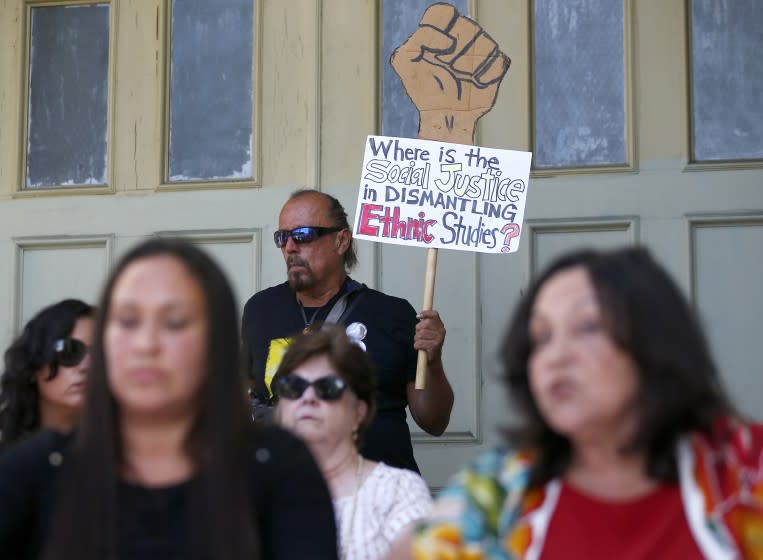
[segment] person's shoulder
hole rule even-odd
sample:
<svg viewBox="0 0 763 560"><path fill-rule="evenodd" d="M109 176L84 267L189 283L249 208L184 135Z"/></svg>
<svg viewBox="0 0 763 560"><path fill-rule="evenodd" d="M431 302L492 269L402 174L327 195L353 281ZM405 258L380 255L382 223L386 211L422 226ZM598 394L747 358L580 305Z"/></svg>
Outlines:
<svg viewBox="0 0 763 560"><path fill-rule="evenodd" d="M302 460L306 454L310 455L305 445L299 438L288 431L278 426L270 424L257 425L252 431L251 450L255 461L261 463L268 462L272 459L277 463L284 461Z"/></svg>
<svg viewBox="0 0 763 560"><path fill-rule="evenodd" d="M265 501L278 497L282 502L282 506L287 509L297 502L305 506L316 507L319 512L331 511L331 500L327 485L315 460L304 442L291 433L274 425L255 426L250 452L251 474L253 485Z"/></svg>
<svg viewBox="0 0 763 560"><path fill-rule="evenodd" d="M407 300L386 294L372 288L365 288L354 312L350 313L347 322L359 321L372 323L376 328L388 333L406 347L410 344L412 353L412 338L416 323L416 311Z"/></svg>
<svg viewBox="0 0 763 560"><path fill-rule="evenodd" d="M252 432L254 442L273 445L277 445L294 441L298 439L297 437L287 430L275 424L265 424L255 426Z"/></svg>
<svg viewBox="0 0 763 560"><path fill-rule="evenodd" d="M384 292L365 286L364 291L366 295L364 296L375 301L381 301L387 303L398 305L411 305L406 299L388 294Z"/></svg>
<svg viewBox="0 0 763 560"><path fill-rule="evenodd" d="M423 478L417 473L408 469L391 466L383 462L379 462L374 469L374 473L379 477L396 478L412 480L419 480L423 481Z"/></svg>
<svg viewBox="0 0 763 560"><path fill-rule="evenodd" d="M383 308L391 314L404 312L415 315L415 310L411 304L406 299L390 295L372 288L363 287L363 297L367 305L373 306L379 308Z"/></svg>
<svg viewBox="0 0 763 560"><path fill-rule="evenodd" d="M449 519L454 520L474 515L481 516L479 504L491 499L494 503L511 503L517 506L529 488L531 470L533 463L532 453L499 446L483 452L470 463L451 477L446 486L438 492L433 511L433 518Z"/></svg>
<svg viewBox="0 0 763 560"><path fill-rule="evenodd" d="M388 531L395 534L411 523L424 517L430 512L433 503L432 495L428 486L422 477L413 471L389 466L383 463L378 463L369 477L370 486L373 493L375 509L384 520Z"/></svg>
<svg viewBox="0 0 763 560"><path fill-rule="evenodd" d="M480 557L500 558L505 552L504 543L514 536L515 521L520 518L527 491L527 453L505 448L494 448L481 453L472 463L457 474L446 487L439 492L431 511L414 529L413 548L417 556L433 558L447 550L470 550Z"/></svg>
<svg viewBox="0 0 763 560"><path fill-rule="evenodd" d="M28 436L6 448L0 455L0 471L4 472L9 471L15 472L22 476L34 477L36 473L48 470L61 464L72 436L63 434L52 430L45 429Z"/></svg>
<svg viewBox="0 0 763 560"><path fill-rule="evenodd" d="M249 301L261 301L276 297L282 297L291 293L291 289L286 281L281 283L265 288L255 293L250 297Z"/></svg>
<svg viewBox="0 0 763 560"><path fill-rule="evenodd" d="M287 281L279 284L266 288L257 292L251 296L245 305L245 310L262 305L268 305L284 298L290 297L291 291Z"/></svg>
<svg viewBox="0 0 763 560"><path fill-rule="evenodd" d="M502 486L519 487L524 487L528 485L532 469L535 464L535 454L528 450L519 450L507 447L496 447L484 451L454 475L453 475L448 486L460 486L464 485L471 486L475 480L492 480Z"/></svg>
<svg viewBox="0 0 763 560"><path fill-rule="evenodd" d="M410 470L391 466L381 462L377 464L372 473L381 483L388 481L394 481L395 485L404 489L409 493L417 490L425 493L429 496L429 490L426 482L421 475Z"/></svg>
<svg viewBox="0 0 763 560"><path fill-rule="evenodd" d="M31 457L55 451L63 451L71 439L71 435L61 433L51 429L41 429L8 446L3 452L2 457Z"/></svg>
<svg viewBox="0 0 763 560"><path fill-rule="evenodd" d="M690 434L690 439L701 448L705 448L715 453L726 454L732 453L746 461L756 462L763 461L763 424L755 421L751 421L734 416L726 415L717 417L712 428L708 433L697 432Z"/></svg>

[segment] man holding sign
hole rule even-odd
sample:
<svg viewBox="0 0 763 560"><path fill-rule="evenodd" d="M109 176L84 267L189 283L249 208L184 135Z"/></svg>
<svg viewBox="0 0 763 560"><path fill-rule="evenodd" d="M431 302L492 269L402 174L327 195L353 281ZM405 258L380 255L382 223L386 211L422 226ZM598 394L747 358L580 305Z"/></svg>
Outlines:
<svg viewBox="0 0 763 560"><path fill-rule="evenodd" d="M476 122L493 107L500 83L511 62L479 25L449 5L437 2L426 10L416 31L395 52L390 61L419 112L419 140L368 137L354 229L350 230L345 211L333 197L314 191L296 192L281 210L275 241L286 259L288 282L256 294L246 305L243 324L244 341L256 393L269 397L269 382L292 335L323 319L347 325L348 334L366 348L377 368L379 411L367 434L363 457L416 470L405 414L406 404L417 424L430 434L439 435L447 428L454 397L440 358L446 331L437 311L422 311L417 315L408 302L358 285L346 275L356 261L352 237L431 248L444 248L501 253L517 251L529 172L529 154L472 147ZM427 383L415 384L418 349L426 352ZM425 308L430 309L434 275L424 298Z"/></svg>
<svg viewBox="0 0 763 560"><path fill-rule="evenodd" d="M345 210L333 196L313 190L295 192L281 210L275 240L285 259L288 281L257 293L246 304L243 317L243 333L247 367L252 380L254 392L262 398L270 397L270 382L292 337L319 322L328 320L346 325L348 335L367 351L375 365L378 385L377 415L366 433L362 453L364 457L393 466L419 471L414 458L405 412L406 405L417 424L431 435L442 435L448 424L454 397L443 368L441 354L445 336L445 328L436 310L417 313L406 300L390 296L358 284L347 275L357 259L352 235ZM424 391L414 390L417 350L426 350L429 370L428 384Z"/></svg>

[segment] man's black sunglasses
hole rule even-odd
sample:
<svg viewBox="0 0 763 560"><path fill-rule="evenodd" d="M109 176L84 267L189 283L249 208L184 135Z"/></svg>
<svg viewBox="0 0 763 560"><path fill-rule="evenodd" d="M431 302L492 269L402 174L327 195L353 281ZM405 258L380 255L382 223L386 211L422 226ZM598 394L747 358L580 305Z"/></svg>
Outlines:
<svg viewBox="0 0 763 560"><path fill-rule="evenodd" d="M296 244L301 244L313 242L324 235L340 231L345 228L339 227L300 226L291 230L278 230L274 232L274 240L277 247L282 249L286 244L290 236Z"/></svg>
<svg viewBox="0 0 763 560"><path fill-rule="evenodd" d="M57 364L66 367L74 367L81 363L89 351L89 347L83 342L74 338L64 338L58 340L54 343L55 359Z"/></svg>
<svg viewBox="0 0 763 560"><path fill-rule="evenodd" d="M308 387L312 386L315 394L320 399L326 401L332 401L340 399L347 386L344 380L337 376L333 375L325 376L317 379L311 382L297 375L291 375L281 377L275 380L273 387L275 394L282 398L293 400L300 398Z"/></svg>

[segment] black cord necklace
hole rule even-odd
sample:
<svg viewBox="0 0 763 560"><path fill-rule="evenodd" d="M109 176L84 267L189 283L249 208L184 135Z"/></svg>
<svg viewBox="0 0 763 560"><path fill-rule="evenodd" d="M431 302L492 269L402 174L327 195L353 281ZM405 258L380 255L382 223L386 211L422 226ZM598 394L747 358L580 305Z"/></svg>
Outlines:
<svg viewBox="0 0 763 560"><path fill-rule="evenodd" d="M338 301L338 298L342 297L340 294L353 291L356 287L348 291L346 287L347 285L347 280L346 278L339 291L323 305L319 307L313 312L312 317L308 320L306 312L301 300L298 296L296 298L304 324L303 333L307 334L312 331L312 326L318 315L325 307L333 302L333 307L328 313L327 319L335 323L335 319L329 319L336 310ZM341 315L345 308L343 304L340 308L338 315Z"/></svg>
<svg viewBox="0 0 763 560"><path fill-rule="evenodd" d="M304 324L303 333L307 334L307 333L311 332L312 326L318 314L323 308L323 306L319 307L313 312L312 317L308 320L304 307L301 301L298 300L300 312L303 319Z"/></svg>

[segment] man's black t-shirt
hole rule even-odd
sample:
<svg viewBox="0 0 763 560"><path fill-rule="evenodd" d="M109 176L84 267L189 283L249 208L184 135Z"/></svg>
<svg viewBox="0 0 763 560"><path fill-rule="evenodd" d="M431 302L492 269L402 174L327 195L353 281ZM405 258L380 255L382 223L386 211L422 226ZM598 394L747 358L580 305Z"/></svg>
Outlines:
<svg viewBox="0 0 763 560"><path fill-rule="evenodd" d="M377 371L377 414L366 433L362 454L369 459L419 472L414 457L406 418L407 394L407 383L415 380L416 352L413 347L417 313L407 301L369 288L362 288L362 294L352 294L359 299L348 304L349 313L341 320L344 325L362 323L368 331L362 341ZM244 309L242 325L244 347L248 371L258 394L267 394L270 382L291 339L304 330L305 322L299 303L288 282L258 292L250 298ZM335 303L352 282L348 279L339 293L319 309L305 308L305 315L310 323L324 321Z"/></svg>

